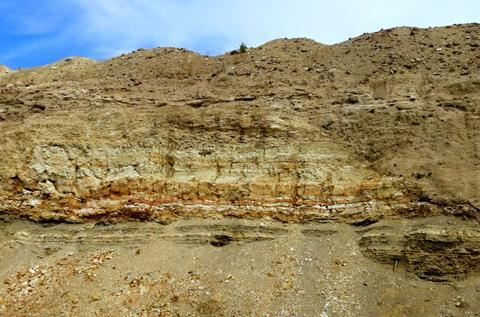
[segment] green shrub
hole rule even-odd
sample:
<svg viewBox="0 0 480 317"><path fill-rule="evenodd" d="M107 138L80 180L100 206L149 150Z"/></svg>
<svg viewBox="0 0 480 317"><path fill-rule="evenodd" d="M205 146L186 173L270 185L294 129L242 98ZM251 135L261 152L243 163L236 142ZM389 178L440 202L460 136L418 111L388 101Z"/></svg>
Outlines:
<svg viewBox="0 0 480 317"><path fill-rule="evenodd" d="M247 46L246 44L242 42L240 45L239 50L240 53L245 53L247 50Z"/></svg>

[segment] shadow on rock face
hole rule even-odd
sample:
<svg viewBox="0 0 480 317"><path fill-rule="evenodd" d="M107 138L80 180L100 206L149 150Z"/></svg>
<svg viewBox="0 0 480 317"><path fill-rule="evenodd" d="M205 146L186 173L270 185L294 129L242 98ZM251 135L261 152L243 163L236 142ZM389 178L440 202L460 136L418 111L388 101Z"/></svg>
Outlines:
<svg viewBox="0 0 480 317"><path fill-rule="evenodd" d="M431 226L415 226L399 232L392 227L382 227L365 230L359 242L359 246L365 256L379 262L396 266L405 264L407 271L415 273L419 278L435 281L446 281L465 277L470 273L480 268L480 230L473 226L441 225Z"/></svg>

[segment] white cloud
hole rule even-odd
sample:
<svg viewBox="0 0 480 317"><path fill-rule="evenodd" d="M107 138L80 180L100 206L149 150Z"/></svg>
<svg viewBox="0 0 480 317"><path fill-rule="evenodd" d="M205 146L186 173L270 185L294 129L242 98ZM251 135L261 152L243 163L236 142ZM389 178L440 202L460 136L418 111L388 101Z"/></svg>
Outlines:
<svg viewBox="0 0 480 317"><path fill-rule="evenodd" d="M252 47L279 37L308 37L327 44L338 42L365 32L370 32L389 27L407 25L423 27L465 22L480 22L480 1L474 0L336 0L332 1L310 0L74 0L68 1L54 0L46 1L41 5L29 0L13 0L9 2L0 2L0 11L5 12L0 24L1 29L11 28L14 33L30 35L44 35L48 33L47 37L38 38L3 51L0 61L15 59L15 55L24 56L57 48L58 52L80 52L94 58L107 58L142 47L171 46L188 48L202 53L219 54L238 47L241 41Z"/></svg>
<svg viewBox="0 0 480 317"><path fill-rule="evenodd" d="M76 0L83 13L84 36L89 37L96 43L96 52L104 57L141 47L164 46L177 46L195 49L207 50L209 40L217 47L209 48L211 52L219 53L236 47L242 41L253 46L259 45L269 40L280 37L309 37L328 44L342 41L350 37L388 27L403 25L425 26L446 24L479 20L480 8L476 1L462 0L455 1L433 0L426 1L408 0L399 1L377 0L356 1L352 0L323 1L305 0L290 1L286 0L188 0L166 1L140 0ZM207 45L202 45L201 40L207 41Z"/></svg>

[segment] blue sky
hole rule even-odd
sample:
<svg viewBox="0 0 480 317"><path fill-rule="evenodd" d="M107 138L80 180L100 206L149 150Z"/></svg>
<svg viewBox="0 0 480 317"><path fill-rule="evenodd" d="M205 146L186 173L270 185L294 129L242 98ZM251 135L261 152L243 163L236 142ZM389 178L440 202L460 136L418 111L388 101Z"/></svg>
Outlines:
<svg viewBox="0 0 480 317"><path fill-rule="evenodd" d="M67 56L85 56L97 59L106 59L141 47L146 48L162 46L184 47L204 54L215 55L237 48L240 42L244 42L249 46L257 46L275 38L286 37L308 37L327 44L339 42L366 32L373 32L383 28L404 25L422 27L446 25L455 23L480 22L480 0L331 0L325 1L303 0L111 0L0 0L0 64L5 64L12 68L36 66L53 62Z"/></svg>

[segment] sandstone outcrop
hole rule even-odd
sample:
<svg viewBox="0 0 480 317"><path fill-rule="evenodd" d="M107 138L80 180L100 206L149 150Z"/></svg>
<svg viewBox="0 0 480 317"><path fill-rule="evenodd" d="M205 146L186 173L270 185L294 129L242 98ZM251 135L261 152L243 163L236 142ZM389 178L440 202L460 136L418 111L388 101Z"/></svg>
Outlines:
<svg viewBox="0 0 480 317"><path fill-rule="evenodd" d="M274 40L254 49L213 57L173 48L142 49L102 62L76 57L66 58L54 64L11 72L0 70L0 279L0 316L55 316L70 312L76 316L366 316L477 316L480 308L480 233L478 224L480 208L480 24L465 24L429 29L395 28L361 36L329 47L307 39Z"/></svg>
<svg viewBox="0 0 480 317"><path fill-rule="evenodd" d="M70 221L144 219L166 222L185 217L268 217L288 222L323 220L354 222L379 219L446 214L477 218L479 207L480 163L479 71L478 24L470 24L434 29L398 28L361 36L340 44L327 46L306 39L276 40L242 54L208 57L178 49L142 50L101 63L79 58L69 58L52 65L19 71L0 78L0 99L2 147L0 162L0 212L9 217L24 217L35 220Z"/></svg>

